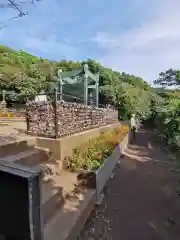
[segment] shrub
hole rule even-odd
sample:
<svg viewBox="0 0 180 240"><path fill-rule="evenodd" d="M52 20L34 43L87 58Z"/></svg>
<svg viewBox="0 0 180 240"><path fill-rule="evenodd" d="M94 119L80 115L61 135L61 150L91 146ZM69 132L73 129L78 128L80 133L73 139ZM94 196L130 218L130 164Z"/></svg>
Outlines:
<svg viewBox="0 0 180 240"><path fill-rule="evenodd" d="M121 126L109 131L101 132L99 137L91 139L87 142L73 149L73 153L71 157L68 158L69 163L69 167L72 169L77 169L94 170L99 168L103 162L105 158L109 156L112 152L114 148L115 148L128 132L129 128L126 126Z"/></svg>
<svg viewBox="0 0 180 240"><path fill-rule="evenodd" d="M172 150L180 151L180 99L178 98L172 98L174 99L169 99L156 114L154 118L154 123L162 139Z"/></svg>

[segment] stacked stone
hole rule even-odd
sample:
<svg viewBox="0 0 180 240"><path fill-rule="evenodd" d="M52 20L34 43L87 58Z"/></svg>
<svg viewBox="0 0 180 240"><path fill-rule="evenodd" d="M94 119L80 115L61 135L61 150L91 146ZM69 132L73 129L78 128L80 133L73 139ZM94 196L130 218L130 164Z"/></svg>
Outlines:
<svg viewBox="0 0 180 240"><path fill-rule="evenodd" d="M105 109L105 113L103 121L107 124L109 124L115 121L118 121L118 111L117 111L110 109Z"/></svg>
<svg viewBox="0 0 180 240"><path fill-rule="evenodd" d="M56 119L58 130L58 137L70 135L74 133L81 132L89 129L106 125L118 121L118 115L117 111L109 109L92 108L92 106L87 106L83 104L62 102L57 102L56 109ZM52 137L55 135L55 111L54 106L52 102L29 102L26 106L27 116L29 123L29 133L31 133L43 136Z"/></svg>
<svg viewBox="0 0 180 240"><path fill-rule="evenodd" d="M89 128L90 125L91 127L91 110L90 112L91 107L86 106L82 104L72 103L60 102L58 103L57 112L59 136L69 135L73 133L78 132L84 131L84 130Z"/></svg>
<svg viewBox="0 0 180 240"><path fill-rule="evenodd" d="M92 126L101 126L105 125L105 122L103 121L105 113L103 113L105 112L101 110L103 109L93 109L92 111L91 122Z"/></svg>
<svg viewBox="0 0 180 240"><path fill-rule="evenodd" d="M41 136L54 137L55 135L55 115L54 108L52 102L37 102L31 101L33 102L28 102L26 105L26 112L29 125L29 133L30 133Z"/></svg>

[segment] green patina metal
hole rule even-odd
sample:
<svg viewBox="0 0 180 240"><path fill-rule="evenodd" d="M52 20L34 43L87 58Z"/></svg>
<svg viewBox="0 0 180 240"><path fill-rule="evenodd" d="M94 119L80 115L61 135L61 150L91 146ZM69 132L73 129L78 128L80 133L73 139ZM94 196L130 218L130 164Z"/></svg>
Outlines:
<svg viewBox="0 0 180 240"><path fill-rule="evenodd" d="M72 85L74 90L83 88L82 91L83 91L84 103L86 106L88 103L89 91L95 91L96 97L96 107L98 107L99 103L99 76L98 74L94 74L90 72L87 64L85 64L81 68L70 71L62 72L62 70L58 70L58 79L57 77L58 83L58 92L60 92L60 96L59 99L62 100L63 93L64 89L64 87L68 85Z"/></svg>

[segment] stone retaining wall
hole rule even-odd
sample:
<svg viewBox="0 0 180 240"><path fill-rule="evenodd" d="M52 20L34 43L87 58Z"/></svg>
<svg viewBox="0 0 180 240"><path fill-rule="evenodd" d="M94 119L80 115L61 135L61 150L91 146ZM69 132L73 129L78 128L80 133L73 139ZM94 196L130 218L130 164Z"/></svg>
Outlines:
<svg viewBox="0 0 180 240"><path fill-rule="evenodd" d="M74 133L81 132L85 130L98 127L107 125L118 121L118 112L114 110L108 109L98 108L93 108L90 106L86 106L82 104L62 102L57 102L55 111L55 105L51 102L33 102L26 103L26 109L28 125L28 133L39 136L50 137L54 137L56 132L55 127L57 126L58 137L70 135Z"/></svg>

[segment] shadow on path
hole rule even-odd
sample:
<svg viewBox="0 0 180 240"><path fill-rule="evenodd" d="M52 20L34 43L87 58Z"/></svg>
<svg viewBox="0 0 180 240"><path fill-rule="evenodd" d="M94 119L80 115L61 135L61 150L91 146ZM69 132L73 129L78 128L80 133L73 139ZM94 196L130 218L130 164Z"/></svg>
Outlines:
<svg viewBox="0 0 180 240"><path fill-rule="evenodd" d="M167 158L166 154L152 144L151 140L154 136L154 132L147 130L140 130L137 135L136 141L125 150L123 157L115 170L115 175L114 179L110 180L106 188L105 197L100 207L97 208L91 215L84 229L81 234L80 240L90 239L115 240L168 240L180 240L180 197L176 195L177 185L177 178L169 169L166 165L164 160Z"/></svg>

